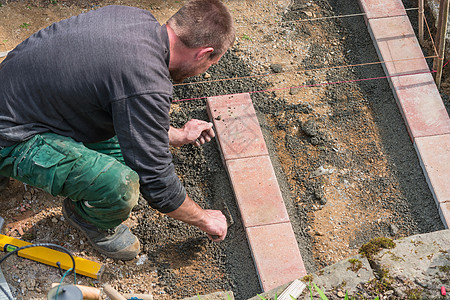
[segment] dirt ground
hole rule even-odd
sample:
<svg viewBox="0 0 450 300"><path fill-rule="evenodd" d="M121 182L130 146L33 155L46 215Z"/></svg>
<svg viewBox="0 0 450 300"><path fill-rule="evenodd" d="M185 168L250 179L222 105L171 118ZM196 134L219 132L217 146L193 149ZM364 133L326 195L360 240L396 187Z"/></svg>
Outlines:
<svg viewBox="0 0 450 300"><path fill-rule="evenodd" d="M310 273L357 253L360 246L375 237L382 236L396 238L443 229L434 200L428 188L412 144L386 79L325 85L319 83L347 81L384 76L381 65L339 68L335 67L378 61L374 47L361 16L311 21L298 20L359 13L357 5L344 0L278 0L229 0L225 2L235 18L237 30L237 42L219 63L204 74L189 81L193 84L175 85L174 99L182 101L174 103L171 115L173 126L180 126L191 118L207 119L204 99L186 100L192 98L235 93L250 92L258 115L306 267ZM86 239L64 221L60 207L61 199L14 180L0 196L0 212L7 221L2 233L34 243L43 242L58 243L79 256L105 264L105 273L100 281L77 275L78 284L100 286L107 282L121 292L152 293L156 300L175 299L232 289L237 300L247 299L261 292L256 273L230 185L215 142L199 148L188 146L173 150L176 169L189 194L205 208L219 208L222 201L226 202L235 222L230 228L226 241L218 244L210 242L200 231L154 211L142 200L127 223L141 240L142 252L138 258L128 262L116 261L102 256L90 247ZM182 1L138 0L108 0L95 2L83 0L46 0L10 1L0 0L0 52L10 50L34 32L56 21L109 4L130 5L150 10L162 24L181 5ZM59 282L61 278L56 269L19 258L11 258L0 266L17 299L44 299L52 282ZM443 83L442 96L448 110L449 79ZM417 3L405 1L405 7L415 7ZM409 13L414 27L416 20L414 11ZM242 76L240 80L214 81ZM70 275L64 282L74 281ZM449 77L447 68L443 74Z"/></svg>

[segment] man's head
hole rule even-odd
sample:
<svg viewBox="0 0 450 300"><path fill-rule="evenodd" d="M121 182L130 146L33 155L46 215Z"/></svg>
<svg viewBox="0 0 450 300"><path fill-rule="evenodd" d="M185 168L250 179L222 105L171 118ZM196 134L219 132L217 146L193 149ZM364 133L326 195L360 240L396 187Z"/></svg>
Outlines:
<svg viewBox="0 0 450 300"><path fill-rule="evenodd" d="M219 0L190 0L176 13L167 21L167 25L171 44L171 66L169 66L172 78L176 81L181 81L185 78L199 74L207 70L211 64L217 63L226 50L233 45L235 38L235 31L232 18L226 6Z"/></svg>

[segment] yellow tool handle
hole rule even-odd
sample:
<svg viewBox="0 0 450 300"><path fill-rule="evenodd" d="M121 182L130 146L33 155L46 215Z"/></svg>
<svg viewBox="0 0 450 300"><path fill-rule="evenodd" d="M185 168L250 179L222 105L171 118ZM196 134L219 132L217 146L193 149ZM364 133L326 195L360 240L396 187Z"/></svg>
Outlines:
<svg viewBox="0 0 450 300"><path fill-rule="evenodd" d="M45 247L34 247L30 248L24 249L17 253L18 256L29 259L52 266L58 267L57 262L59 262L62 269L67 270L73 267L73 263L68 254L52 249ZM90 277L95 279L99 279L103 271L103 266L99 263L75 256L74 255L75 265L75 272L78 274ZM0 250L6 252L10 252L18 248L32 244L15 238L0 234Z"/></svg>

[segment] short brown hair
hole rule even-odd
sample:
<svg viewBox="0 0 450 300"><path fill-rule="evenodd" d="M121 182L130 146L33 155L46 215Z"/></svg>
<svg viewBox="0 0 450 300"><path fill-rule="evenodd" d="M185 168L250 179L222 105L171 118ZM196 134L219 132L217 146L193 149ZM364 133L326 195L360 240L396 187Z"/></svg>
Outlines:
<svg viewBox="0 0 450 300"><path fill-rule="evenodd" d="M235 38L235 31L232 18L226 6L219 0L190 0L166 22L172 28L179 39L189 48L206 47L213 47L215 51L211 54L211 58L217 55L223 54L227 49L233 45Z"/></svg>

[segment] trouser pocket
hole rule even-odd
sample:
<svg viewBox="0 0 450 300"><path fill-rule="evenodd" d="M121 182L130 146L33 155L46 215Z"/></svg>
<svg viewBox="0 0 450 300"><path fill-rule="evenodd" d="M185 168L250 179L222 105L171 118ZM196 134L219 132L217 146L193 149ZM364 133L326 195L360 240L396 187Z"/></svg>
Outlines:
<svg viewBox="0 0 450 300"><path fill-rule="evenodd" d="M12 147L5 158L0 160L0 171L4 168L6 175L33 186L40 188L53 195L59 195L68 197L75 201L76 210L82 217L100 228L111 228L119 224L128 217L133 206L137 204L139 188L139 175L127 166L119 162L116 158L88 148L70 138L50 133L46 133L35 136L29 140Z"/></svg>
<svg viewBox="0 0 450 300"><path fill-rule="evenodd" d="M14 156L15 160L12 177L30 185L40 188L53 195L58 195L62 188L66 179L78 157L70 152L66 152L60 147L60 143L55 142L52 139L48 140L44 137L40 135L36 135L31 139L18 145L10 156Z"/></svg>

